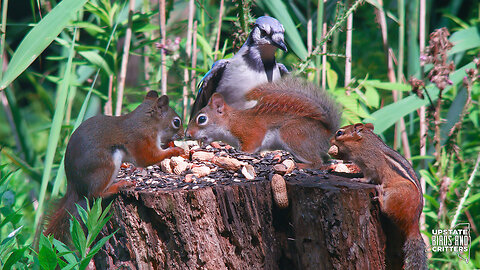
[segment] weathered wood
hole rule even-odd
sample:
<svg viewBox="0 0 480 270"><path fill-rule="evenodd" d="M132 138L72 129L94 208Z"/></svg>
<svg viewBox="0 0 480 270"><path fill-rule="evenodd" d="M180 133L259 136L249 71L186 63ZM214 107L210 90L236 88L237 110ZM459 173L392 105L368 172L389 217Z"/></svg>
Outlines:
<svg viewBox="0 0 480 270"><path fill-rule="evenodd" d="M273 204L270 181L245 182L199 188L194 190L175 189L171 190L160 190L150 189L139 191L132 190L123 191L115 200L112 207L113 216L102 233L110 233L119 229L102 250L95 256L94 264L97 269L111 269L122 267L133 269L385 269L385 237L380 222L378 206L371 202L375 191L374 186L335 176L325 179L321 176L300 178L291 176L286 178L289 202L289 208L280 209Z"/></svg>

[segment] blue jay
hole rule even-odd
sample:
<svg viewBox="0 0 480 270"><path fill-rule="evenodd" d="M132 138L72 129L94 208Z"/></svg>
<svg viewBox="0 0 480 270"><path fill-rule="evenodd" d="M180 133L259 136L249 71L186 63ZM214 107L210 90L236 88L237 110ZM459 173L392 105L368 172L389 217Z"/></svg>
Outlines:
<svg viewBox="0 0 480 270"><path fill-rule="evenodd" d="M284 65L275 61L275 52L277 48L288 51L284 41L284 28L282 24L274 18L267 16L262 16L257 19L253 28L246 41L237 53L232 58L220 60L215 62L210 70L206 74L202 80L200 88L192 108L190 120L197 114L199 110L206 106L213 93L217 92L222 94L226 103L235 108L240 109L246 109L254 106L256 101L247 102L244 97L245 93L257 85L262 83L275 81L288 72Z"/></svg>

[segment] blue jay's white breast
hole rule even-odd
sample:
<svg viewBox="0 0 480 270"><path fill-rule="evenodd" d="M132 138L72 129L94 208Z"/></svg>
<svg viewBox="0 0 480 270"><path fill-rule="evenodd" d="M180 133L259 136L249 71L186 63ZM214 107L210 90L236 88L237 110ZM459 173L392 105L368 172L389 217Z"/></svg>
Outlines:
<svg viewBox="0 0 480 270"><path fill-rule="evenodd" d="M222 94L227 104L238 109L246 109L255 106L256 102L250 103L252 102L247 103L244 97L245 93L254 87L268 81L265 71L259 72L252 69L242 61L231 61L225 71L216 91ZM280 78L280 71L276 65L273 72L273 79L274 81Z"/></svg>

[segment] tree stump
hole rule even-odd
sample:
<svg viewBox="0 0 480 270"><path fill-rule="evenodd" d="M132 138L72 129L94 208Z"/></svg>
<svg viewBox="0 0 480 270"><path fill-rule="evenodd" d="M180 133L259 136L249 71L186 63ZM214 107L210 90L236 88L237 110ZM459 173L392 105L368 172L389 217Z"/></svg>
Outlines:
<svg viewBox="0 0 480 270"><path fill-rule="evenodd" d="M333 175L317 175L296 174L286 177L289 203L288 208L279 209L272 200L270 180L234 182L209 186L182 188L149 188L141 190L130 189L121 192L114 200L111 211L113 216L101 234L106 235L118 230L101 251L95 256L93 264L96 269L293 269L385 269L386 238L382 228L378 205L371 200L375 195L375 186L356 182L349 179Z"/></svg>

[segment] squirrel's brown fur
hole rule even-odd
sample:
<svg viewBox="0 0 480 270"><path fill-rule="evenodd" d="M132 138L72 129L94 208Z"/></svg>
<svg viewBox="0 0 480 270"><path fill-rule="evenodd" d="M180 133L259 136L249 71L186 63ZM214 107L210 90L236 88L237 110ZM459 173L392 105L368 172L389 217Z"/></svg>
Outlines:
<svg viewBox="0 0 480 270"><path fill-rule="evenodd" d="M307 166L317 168L329 157L325 154L329 146L328 140L339 125L340 114L334 101L323 91L313 84L300 78L288 77L277 81L260 85L250 90L245 96L251 105L248 109L238 110L229 106L220 94L215 93L210 100L208 105L201 110L191 119L187 129L187 136L207 142L221 140L238 147L242 150L250 153L265 150L283 149L290 152L299 160L307 164Z"/></svg>
<svg viewBox="0 0 480 270"><path fill-rule="evenodd" d="M123 187L132 183L124 181L113 183L122 162L130 162L138 166L144 167L155 164L168 157L183 154L183 149L176 147L167 147L171 140L183 138L183 129L180 118L168 105L168 96L159 97L155 91L150 91L146 96L143 102L131 113L116 117L101 115L95 116L82 123L71 136L66 149L65 158L65 169L67 181L67 191L64 198L60 202L58 208L50 218L48 227L45 231L45 235L53 234L59 240L68 242L69 238L69 213L78 216L75 205L89 199L100 197L107 197L118 192Z"/></svg>
<svg viewBox="0 0 480 270"><path fill-rule="evenodd" d="M359 124L346 126L339 129L331 140L331 147L328 153L334 157L352 161L360 167L364 175L364 180L378 185L378 201L382 212L397 226L401 236L404 240L403 251L405 259L404 268L409 270L427 269L425 246L419 228L419 220L423 206L423 198L420 183L410 163L401 155L389 147L373 132L373 124Z"/></svg>

